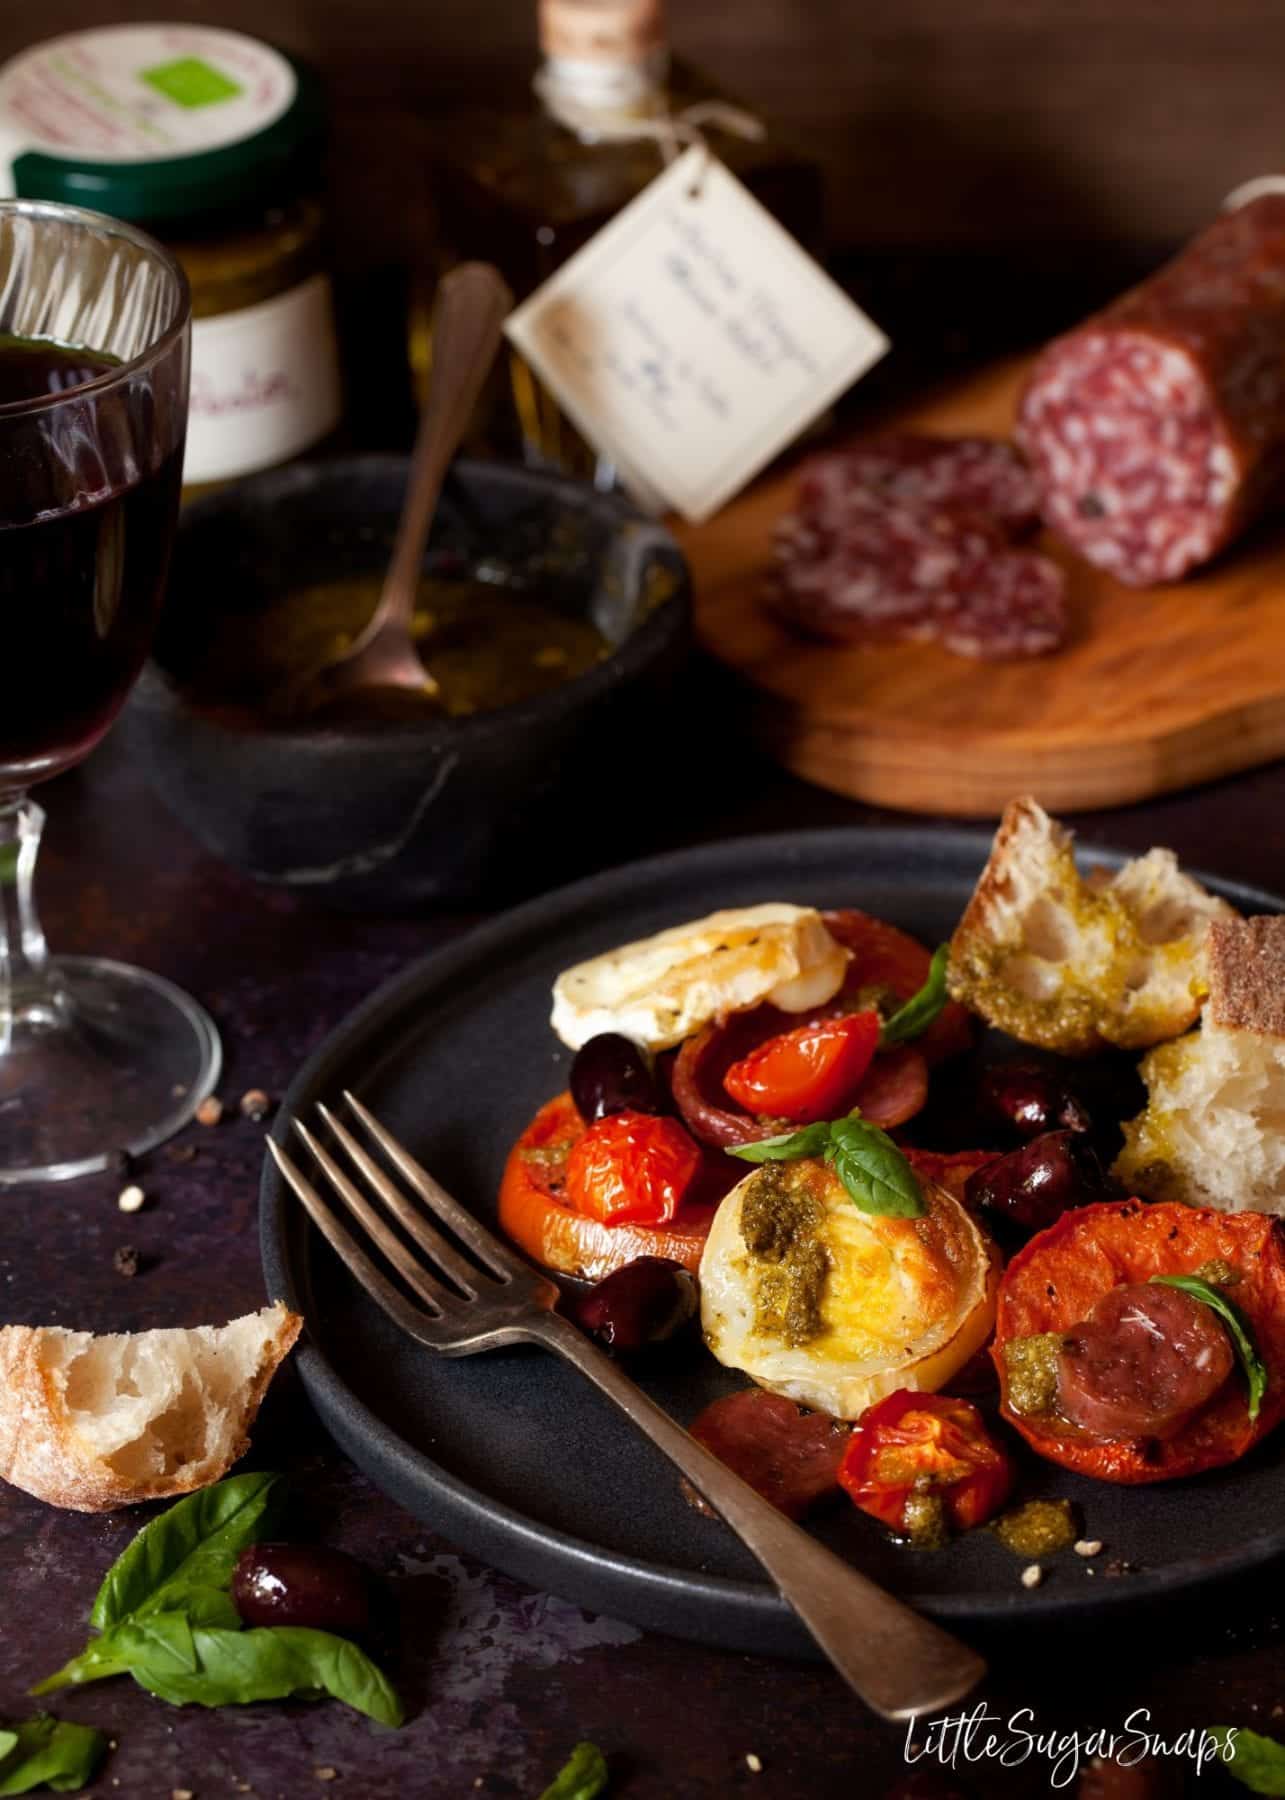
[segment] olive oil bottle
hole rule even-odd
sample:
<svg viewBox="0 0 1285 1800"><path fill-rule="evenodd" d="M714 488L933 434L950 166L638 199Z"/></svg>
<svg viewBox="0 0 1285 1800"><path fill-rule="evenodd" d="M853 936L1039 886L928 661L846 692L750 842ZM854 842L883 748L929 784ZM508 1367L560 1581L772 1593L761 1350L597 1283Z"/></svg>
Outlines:
<svg viewBox="0 0 1285 1800"><path fill-rule="evenodd" d="M815 253L821 246L822 185L818 165L771 133L737 101L744 123L739 130L727 95L669 53L662 0L538 0L543 59L528 104L516 109L494 108L450 119L442 134L436 189L448 259L480 258L498 263L518 299L529 294L664 170L665 145L682 149L696 123L709 145L789 231ZM614 471L600 464L517 353L510 354L478 426L488 449L611 483ZM412 336L412 359L421 378L431 355L425 306Z"/></svg>

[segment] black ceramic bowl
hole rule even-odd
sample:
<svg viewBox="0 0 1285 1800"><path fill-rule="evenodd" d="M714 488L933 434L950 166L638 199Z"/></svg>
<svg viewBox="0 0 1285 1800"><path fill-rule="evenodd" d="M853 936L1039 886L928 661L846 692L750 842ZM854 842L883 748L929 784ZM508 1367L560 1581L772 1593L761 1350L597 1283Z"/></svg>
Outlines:
<svg viewBox="0 0 1285 1800"><path fill-rule="evenodd" d="M362 457L272 471L191 504L181 518L162 631L126 713L124 730L163 799L211 851L252 876L343 906L385 908L425 901L497 897L548 879L549 858L533 853L559 825L553 802L597 792L609 773L626 787L641 774L649 720L662 717L690 638L690 588L686 567L671 536L617 499L556 477L486 462L457 462L443 495L425 564L467 563L538 587L542 598L592 620L614 648L601 664L531 700L464 718L367 725L271 725L195 707L173 675L189 669L210 607L251 615L283 590L384 570L398 516L407 465L402 457Z"/></svg>

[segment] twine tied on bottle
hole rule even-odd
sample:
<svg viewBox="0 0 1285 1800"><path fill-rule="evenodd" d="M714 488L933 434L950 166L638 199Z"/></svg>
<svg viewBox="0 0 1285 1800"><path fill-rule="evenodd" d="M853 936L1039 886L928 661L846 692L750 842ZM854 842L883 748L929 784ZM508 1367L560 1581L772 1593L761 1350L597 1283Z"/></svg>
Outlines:
<svg viewBox="0 0 1285 1800"><path fill-rule="evenodd" d="M1226 211L1235 210L1265 195L1285 193L1285 174L1269 174L1246 181L1229 192L1222 202L1222 209Z"/></svg>
<svg viewBox="0 0 1285 1800"><path fill-rule="evenodd" d="M674 112L666 110L638 115L590 106L571 98L560 84L550 79L546 70L538 72L533 83L537 95L553 119L584 139L616 143L651 140L657 144L665 167L669 167L685 149L700 148L706 161L715 155L706 135L707 127L749 141L763 140L767 128L756 116L739 107L717 100L699 101ZM699 173L691 191L694 198L700 189Z"/></svg>

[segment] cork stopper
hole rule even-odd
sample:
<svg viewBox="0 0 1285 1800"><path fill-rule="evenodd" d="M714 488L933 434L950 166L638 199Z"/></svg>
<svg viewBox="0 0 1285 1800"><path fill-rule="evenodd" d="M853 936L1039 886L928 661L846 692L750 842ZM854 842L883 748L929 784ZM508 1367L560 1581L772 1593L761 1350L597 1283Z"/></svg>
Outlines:
<svg viewBox="0 0 1285 1800"><path fill-rule="evenodd" d="M663 0L539 0L540 43L546 57L561 63L621 67L637 67L652 62L665 51L666 41Z"/></svg>

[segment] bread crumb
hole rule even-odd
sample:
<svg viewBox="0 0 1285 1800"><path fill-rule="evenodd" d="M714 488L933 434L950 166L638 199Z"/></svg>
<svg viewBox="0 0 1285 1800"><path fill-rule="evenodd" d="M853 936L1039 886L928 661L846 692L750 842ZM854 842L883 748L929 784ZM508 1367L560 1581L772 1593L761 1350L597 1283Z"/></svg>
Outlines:
<svg viewBox="0 0 1285 1800"><path fill-rule="evenodd" d="M318 1766L314 1768L314 1776L320 1781L328 1782L337 1778L337 1770L332 1766Z"/></svg>
<svg viewBox="0 0 1285 1800"><path fill-rule="evenodd" d="M195 1800L194 1790L183 1788L176 1788L171 1790L171 1795L170 1800Z"/></svg>
<svg viewBox="0 0 1285 1800"><path fill-rule="evenodd" d="M1033 1563L1024 1568L1020 1577L1023 1588L1032 1589L1038 1586L1042 1582L1044 1572L1041 1566Z"/></svg>
<svg viewBox="0 0 1285 1800"><path fill-rule="evenodd" d="M134 1246L120 1246L113 1253L113 1268L119 1274L126 1277L133 1277L138 1273L140 1262L140 1253Z"/></svg>
<svg viewBox="0 0 1285 1800"><path fill-rule="evenodd" d="M1073 1548L1076 1555L1086 1558L1094 1557L1100 1554L1103 1548L1103 1544L1101 1540L1082 1539L1076 1541Z"/></svg>
<svg viewBox="0 0 1285 1800"><path fill-rule="evenodd" d="M142 1188L135 1183L123 1188L118 1197L118 1209L125 1213L136 1213L144 1206L146 1197Z"/></svg>
<svg viewBox="0 0 1285 1800"><path fill-rule="evenodd" d="M748 1768L751 1772L756 1774L762 1772L762 1763L757 1754L751 1752L746 1754L745 1761Z"/></svg>
<svg viewBox="0 0 1285 1800"><path fill-rule="evenodd" d="M272 1109L272 1102L269 1096L264 1090L255 1088L247 1091L240 1100L239 1109L243 1117L257 1123L267 1118Z"/></svg>
<svg viewBox="0 0 1285 1800"><path fill-rule="evenodd" d="M217 1096L211 1095L201 1102L196 1110L195 1115L197 1122L203 1126L211 1127L217 1125L223 1117L223 1104Z"/></svg>

